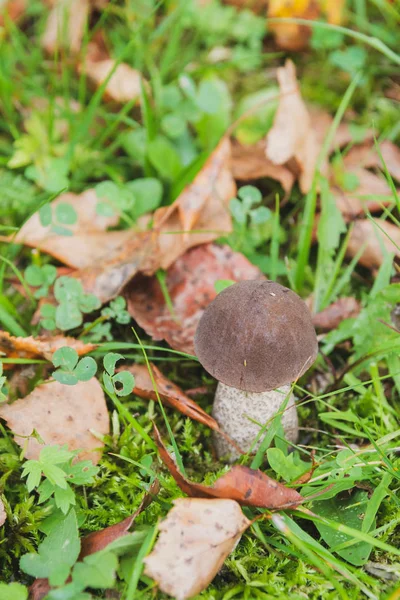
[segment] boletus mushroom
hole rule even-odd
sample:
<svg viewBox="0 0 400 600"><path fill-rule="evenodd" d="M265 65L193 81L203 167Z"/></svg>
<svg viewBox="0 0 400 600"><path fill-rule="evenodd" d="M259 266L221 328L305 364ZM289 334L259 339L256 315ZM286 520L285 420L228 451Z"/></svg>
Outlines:
<svg viewBox="0 0 400 600"><path fill-rule="evenodd" d="M195 351L201 364L218 382L213 408L213 415L222 429L243 451L248 452L261 429L277 412L291 390L291 384L304 374L316 359L318 348L316 335L308 308L298 295L289 289L272 281L253 281L236 283L222 291L206 309L199 323L195 337ZM291 393L286 409L282 414L282 423L287 439L295 443L298 435L298 420L294 398ZM232 462L239 455L222 436L216 434L216 449L219 457L225 456Z"/></svg>

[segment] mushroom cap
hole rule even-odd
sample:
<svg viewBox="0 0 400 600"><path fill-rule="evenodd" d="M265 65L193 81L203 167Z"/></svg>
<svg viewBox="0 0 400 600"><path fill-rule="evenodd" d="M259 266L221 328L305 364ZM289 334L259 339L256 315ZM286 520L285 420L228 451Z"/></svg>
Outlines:
<svg viewBox="0 0 400 600"><path fill-rule="evenodd" d="M306 305L297 294L285 287L272 281L242 281L223 290L206 309L199 323L194 340L196 354L203 367L215 378L226 385L250 392L261 392L274 389L292 382L302 375L315 361L318 351L318 344L310 313Z"/></svg>

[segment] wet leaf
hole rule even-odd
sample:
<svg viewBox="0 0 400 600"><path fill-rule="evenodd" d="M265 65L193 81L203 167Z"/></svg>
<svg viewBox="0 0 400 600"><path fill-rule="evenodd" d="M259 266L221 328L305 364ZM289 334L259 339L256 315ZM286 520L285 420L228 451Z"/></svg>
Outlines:
<svg viewBox="0 0 400 600"><path fill-rule="evenodd" d="M305 193L310 190L316 165L317 158L320 150L316 135L313 129L310 114L301 96L296 75L295 65L292 61L287 60L284 67L277 68L277 74L281 95L273 126L267 135L266 142L266 158L276 165L294 164L296 169L299 173L299 181L301 190Z"/></svg>
<svg viewBox="0 0 400 600"><path fill-rule="evenodd" d="M167 304L157 277L139 277L126 289L126 295L128 310L131 315L146 332L155 340L165 339L171 347L195 355L193 341L197 325L206 307L216 296L215 283L223 278L237 281L262 278L262 273L241 254L234 251L227 246L218 246L214 244L207 244L187 251L166 272L165 284L172 303L172 312Z"/></svg>
<svg viewBox="0 0 400 600"><path fill-rule="evenodd" d="M396 257L400 257L400 230L394 223L380 219L373 218L355 221L350 237L346 252L348 256L353 257L364 248L359 261L362 265L371 269L377 269L382 263L387 253L394 253Z"/></svg>
<svg viewBox="0 0 400 600"><path fill-rule="evenodd" d="M71 337L66 337L59 335L52 337L40 336L35 338L31 336L26 338L12 336L7 332L0 330L0 352L8 358L45 358L51 362L54 353L59 349L67 346L76 351L79 356L85 355L96 348L95 344L86 343Z"/></svg>
<svg viewBox="0 0 400 600"><path fill-rule="evenodd" d="M346 319L355 317L361 312L361 304L353 297L343 297L334 302L317 314L313 315L313 321L314 327L325 331L329 331L337 328L342 321Z"/></svg>
<svg viewBox="0 0 400 600"><path fill-rule="evenodd" d="M192 400L176 385L165 377L157 367L152 364L151 367L157 388L159 396L162 402L178 410L183 414L188 417L202 423L214 430L220 430L217 422ZM135 386L132 392L141 398L157 400L157 395L154 389L150 375L146 365L133 365L127 369L135 376Z"/></svg>
<svg viewBox="0 0 400 600"><path fill-rule="evenodd" d="M89 459L96 464L100 459L101 454L97 449L102 447L103 443L93 435L92 431L102 435L109 434L109 419L103 391L97 379L94 378L88 381L80 382L73 386L65 385L53 380L48 381L38 386L26 397L8 405L1 405L0 410L0 417L5 420L8 426L14 434L15 440L25 451L25 457L29 459L37 459L43 447L36 438L26 439L35 429L46 445L62 445L67 444L69 450L82 449L78 457L82 460Z"/></svg>
<svg viewBox="0 0 400 600"><path fill-rule="evenodd" d="M154 436L161 458L178 485L184 493L192 497L209 498L228 498L236 501L243 506L253 506L272 509L284 509L297 507L304 500L296 490L288 488L265 475L263 472L239 465L234 466L211 486L194 483L184 478L177 468L175 463L163 444L158 429L154 425Z"/></svg>
<svg viewBox="0 0 400 600"><path fill-rule="evenodd" d="M161 591L179 600L184 600L198 594L207 587L222 566L225 560L237 545L243 532L252 524L243 514L238 504L230 499L207 500L195 498L174 499L174 505L160 526L160 535L150 555L145 558L145 574L155 579Z"/></svg>

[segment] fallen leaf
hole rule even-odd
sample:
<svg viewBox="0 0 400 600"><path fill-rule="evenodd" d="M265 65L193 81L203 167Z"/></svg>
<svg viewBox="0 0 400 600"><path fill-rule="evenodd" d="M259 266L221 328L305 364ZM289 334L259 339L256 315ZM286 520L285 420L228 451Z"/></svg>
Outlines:
<svg viewBox="0 0 400 600"><path fill-rule="evenodd" d="M314 327L325 331L329 331L337 328L342 321L346 319L356 317L359 313L361 309L361 303L353 297L343 297L334 302L318 313L317 313L312 316Z"/></svg>
<svg viewBox="0 0 400 600"><path fill-rule="evenodd" d="M215 244L207 244L189 250L172 265L166 273L165 284L172 303L172 313L166 302L157 277L138 277L128 287L125 294L129 313L146 332L155 340L165 339L172 348L194 355L194 337L197 325L206 307L216 297L215 282L221 279L230 279L236 281L264 278L262 273L241 254L234 251L227 246L219 246Z"/></svg>
<svg viewBox="0 0 400 600"><path fill-rule="evenodd" d="M125 103L140 98L142 76L140 72L125 63L119 63L107 83L104 92L106 99L121 103ZM97 88L101 86L109 76L115 65L115 60L109 56L101 32L88 45L85 57L83 61L78 67L78 72L86 74L91 81Z"/></svg>
<svg viewBox="0 0 400 600"><path fill-rule="evenodd" d="M175 463L163 444L158 429L154 425L154 436L161 458L178 485L184 493L191 497L210 498L228 498L236 501L243 506L253 506L262 508L277 509L296 508L303 500L302 496L294 489L288 488L272 479L259 470L254 470L245 466L239 465L234 466L211 486L207 486L189 481L179 472Z"/></svg>
<svg viewBox="0 0 400 600"><path fill-rule="evenodd" d="M394 253L396 257L400 257L400 229L394 224L385 220L376 218L360 220L355 221L350 237L346 252L347 256L353 257L363 248L365 248L359 260L360 264L371 269L377 269L382 263L386 252Z"/></svg>
<svg viewBox="0 0 400 600"><path fill-rule="evenodd" d="M188 249L211 241L231 231L231 219L228 207L230 199L235 196L236 187L229 169L230 143L228 139L224 139L217 147L196 177L178 197L171 206L159 208L154 214L153 229L145 232L131 231L131 237L106 257L76 274L81 281L86 292L94 293L103 303L118 295L128 282L139 272L150 275L160 268L166 269L172 264Z"/></svg>
<svg viewBox="0 0 400 600"><path fill-rule="evenodd" d="M5 14L11 21L15 21L18 19L24 14L26 7L26 0L7 0L0 4L0 26L2 26L6 23Z"/></svg>
<svg viewBox="0 0 400 600"><path fill-rule="evenodd" d="M91 0L56 0L47 19L46 26L41 42L42 46L49 54L53 54L61 47L68 49L73 55L80 51L85 28L90 12Z"/></svg>
<svg viewBox="0 0 400 600"><path fill-rule="evenodd" d="M89 555L104 549L112 542L128 533L136 517L148 507L160 490L160 486L157 478L151 485L149 490L145 495L139 506L134 513L122 521L105 529L93 532L88 535L81 540L81 550L78 561Z"/></svg>
<svg viewBox="0 0 400 600"><path fill-rule="evenodd" d="M157 367L152 364L151 367L160 399L165 403L178 410L183 414L215 430L219 431L219 427L216 421L191 399L175 384L165 377ZM148 369L146 365L133 365L127 368L122 368L118 370L122 371L127 370L133 374L135 378L135 387L132 392L141 398L157 400L157 396Z"/></svg>
<svg viewBox="0 0 400 600"><path fill-rule="evenodd" d="M32 336L24 338L11 336L8 332L0 330L0 354L4 354L8 358L45 358L50 361L55 351L64 346L68 346L76 350L79 356L83 356L96 348L96 344L86 343L71 337L66 337L59 335L52 337L40 336L35 338Z"/></svg>
<svg viewBox="0 0 400 600"><path fill-rule="evenodd" d="M36 438L25 439L36 430L46 445L60 445L67 444L69 450L83 449L79 456L81 460L89 459L96 464L100 459L102 453L98 451L104 444L92 434L91 430L102 435L109 434L109 419L104 394L100 384L96 378L84 382L80 382L73 386L64 385L54 380L50 380L36 387L29 395L10 404L4 404L0 406L0 418L4 419L14 435L16 443L23 448L26 459L37 459L43 447Z"/></svg>
<svg viewBox="0 0 400 600"><path fill-rule="evenodd" d="M321 16L326 18L329 23L341 24L345 0L316 0L269 0L268 7L268 18L298 18L312 20L318 20ZM274 34L276 43L279 47L287 50L296 51L301 50L307 47L311 34L311 28L302 24L284 22L280 23L272 22L268 24L270 30Z"/></svg>
<svg viewBox="0 0 400 600"><path fill-rule="evenodd" d="M384 173L384 167L382 163L378 152L374 143L366 143L353 146L345 156L343 160L345 167L350 170L354 167L361 167L368 168L375 167L381 169ZM400 148L387 139L379 144L379 150L388 171L393 178L400 182Z"/></svg>
<svg viewBox="0 0 400 600"><path fill-rule="evenodd" d="M384 178L378 176L364 168L360 167L355 167L346 171L357 177L358 185L353 191L347 191L336 185L332 186L331 190L335 198L336 204L344 217L348 220L358 216L363 215L368 211L373 212L381 211L383 206L387 206L394 202L393 194L389 184Z"/></svg>
<svg viewBox="0 0 400 600"><path fill-rule="evenodd" d="M157 583L162 592L181 600L195 596L207 587L216 575L226 559L236 546L242 534L251 524L242 512L238 504L232 500L213 500L178 498L166 518L159 526L160 535L151 553L144 559L146 575L152 577Z"/></svg>
<svg viewBox="0 0 400 600"><path fill-rule="evenodd" d="M7 517L3 501L0 498L0 528L5 522Z"/></svg>
<svg viewBox="0 0 400 600"><path fill-rule="evenodd" d="M266 138L266 156L274 165L285 165L299 174L299 182L301 190L304 194L310 190L312 183L318 155L320 150L313 128L310 115L299 90L295 66L291 60L287 60L284 67L277 68L277 75L281 96L273 125Z"/></svg>
<svg viewBox="0 0 400 600"><path fill-rule="evenodd" d="M81 539L81 550L79 556L78 561L82 561L87 556L104 549L110 544L116 540L128 534L131 527L136 517L148 507L159 492L160 488L157 478L151 485L149 490L144 497L138 508L134 513L122 521L105 529L93 532ZM52 589L47 578L41 578L35 580L29 589L31 600L43 600Z"/></svg>
<svg viewBox="0 0 400 600"><path fill-rule="evenodd" d="M233 177L237 180L244 181L256 180L262 178L268 178L273 179L279 182L286 193L290 192L293 186L295 179L294 174L285 166L275 164L265 156L265 143L261 141L251 145L245 145L235 142L232 147L232 158L231 165Z"/></svg>

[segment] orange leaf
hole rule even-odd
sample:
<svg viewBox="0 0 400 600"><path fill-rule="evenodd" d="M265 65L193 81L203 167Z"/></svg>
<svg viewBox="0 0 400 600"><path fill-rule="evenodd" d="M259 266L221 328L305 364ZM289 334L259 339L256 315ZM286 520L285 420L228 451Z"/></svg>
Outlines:
<svg viewBox="0 0 400 600"><path fill-rule="evenodd" d="M8 358L26 358L43 357L50 361L55 351L60 348L66 346L72 348L77 352L79 356L83 356L96 348L96 344L86 343L71 337L65 337L60 335L52 337L40 336L35 338L31 336L25 338L12 336L7 332L0 330L0 353L4 354Z"/></svg>

